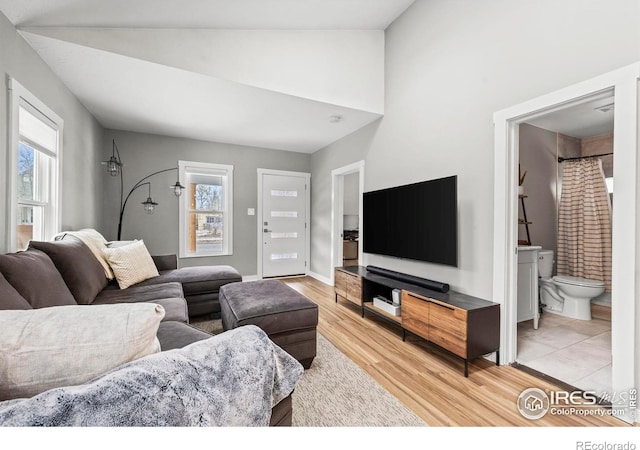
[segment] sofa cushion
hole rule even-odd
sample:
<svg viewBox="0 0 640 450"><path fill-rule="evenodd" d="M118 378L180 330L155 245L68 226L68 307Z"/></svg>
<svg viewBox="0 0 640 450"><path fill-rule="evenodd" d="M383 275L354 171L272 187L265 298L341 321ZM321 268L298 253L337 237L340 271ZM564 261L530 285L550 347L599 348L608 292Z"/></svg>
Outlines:
<svg viewBox="0 0 640 450"><path fill-rule="evenodd" d="M106 287L108 280L101 265L87 245L75 236L69 236L62 240L49 242L31 241L29 247L42 251L49 256L62 276L67 286L78 304L90 304L99 292Z"/></svg>
<svg viewBox="0 0 640 450"><path fill-rule="evenodd" d="M138 304L60 306L35 310L13 311L0 311L0 400L32 396L53 388L82 384L120 365L159 351L160 346L156 336L159 324L164 315L164 309L159 305L142 303Z"/></svg>
<svg viewBox="0 0 640 450"><path fill-rule="evenodd" d="M43 252L33 249L21 252L0 255L0 271L8 281L33 308L40 308L52 306L76 305L76 301L50 258Z"/></svg>
<svg viewBox="0 0 640 450"><path fill-rule="evenodd" d="M218 292L221 286L229 283L242 281L242 277L236 269L230 266L224 265L217 265L213 266L204 266L188 267L172 270L162 271L159 276L137 284L139 286L170 282L181 282L185 296L189 296L203 293Z"/></svg>
<svg viewBox="0 0 640 450"><path fill-rule="evenodd" d="M165 283L153 285L135 285L123 290L119 289L116 284L110 284L102 291L98 294L93 304L107 304L120 303L143 302L153 301L158 299L174 297L184 297L182 286L178 283Z"/></svg>
<svg viewBox="0 0 640 450"><path fill-rule="evenodd" d="M19 310L32 309L31 305L26 301L4 277L0 272L0 310Z"/></svg>
<svg viewBox="0 0 640 450"><path fill-rule="evenodd" d="M210 338L212 335L195 328L190 325L173 321L164 321L159 326L157 334L161 347L162 351L164 351L181 348L198 341Z"/></svg>
<svg viewBox="0 0 640 450"><path fill-rule="evenodd" d="M141 240L121 247L105 248L103 251L113 271L118 284L121 289L125 289L132 285L151 278L157 277L159 274L155 265L145 245L143 240Z"/></svg>

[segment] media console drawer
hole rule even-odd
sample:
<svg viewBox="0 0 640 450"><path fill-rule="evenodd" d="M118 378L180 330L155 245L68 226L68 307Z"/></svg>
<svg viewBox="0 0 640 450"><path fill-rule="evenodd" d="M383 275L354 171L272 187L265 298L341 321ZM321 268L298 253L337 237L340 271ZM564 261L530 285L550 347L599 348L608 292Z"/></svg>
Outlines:
<svg viewBox="0 0 640 450"><path fill-rule="evenodd" d="M362 279L359 275L344 271L339 268L336 268L334 274L334 289L337 301L338 297L345 299L358 305L362 305Z"/></svg>
<svg viewBox="0 0 640 450"><path fill-rule="evenodd" d="M428 325L429 309L429 303L423 298L404 290L403 289L401 299L401 319L402 327L423 338L428 340L429 323Z"/></svg>
<svg viewBox="0 0 640 450"><path fill-rule="evenodd" d="M467 358L467 311L428 297L424 297L403 289L402 296L402 305L403 309L402 322L402 327L407 330L450 351L460 357Z"/></svg>

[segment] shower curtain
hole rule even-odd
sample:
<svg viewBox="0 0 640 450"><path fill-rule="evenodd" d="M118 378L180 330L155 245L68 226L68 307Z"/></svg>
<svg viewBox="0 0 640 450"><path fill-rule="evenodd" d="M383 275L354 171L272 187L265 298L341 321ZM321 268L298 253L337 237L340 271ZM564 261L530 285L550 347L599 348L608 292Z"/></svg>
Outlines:
<svg viewBox="0 0 640 450"><path fill-rule="evenodd" d="M605 292L611 292L611 255L612 249L611 232L611 205L600 158L583 160L565 161L562 173L562 188L559 209L557 270L558 274L580 277L588 279L604 281L606 286Z"/></svg>

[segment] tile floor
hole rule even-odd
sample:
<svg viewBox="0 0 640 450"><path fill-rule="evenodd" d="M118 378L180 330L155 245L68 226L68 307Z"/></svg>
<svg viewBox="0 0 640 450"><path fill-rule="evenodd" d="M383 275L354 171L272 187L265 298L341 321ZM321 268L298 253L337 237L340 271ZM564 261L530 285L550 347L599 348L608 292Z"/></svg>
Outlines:
<svg viewBox="0 0 640 450"><path fill-rule="evenodd" d="M517 362L578 388L586 390L593 390L599 393L611 393L611 321L606 319L594 316L590 322L568 318L550 313L543 313L540 318L538 330L533 329L533 320L518 323Z"/></svg>

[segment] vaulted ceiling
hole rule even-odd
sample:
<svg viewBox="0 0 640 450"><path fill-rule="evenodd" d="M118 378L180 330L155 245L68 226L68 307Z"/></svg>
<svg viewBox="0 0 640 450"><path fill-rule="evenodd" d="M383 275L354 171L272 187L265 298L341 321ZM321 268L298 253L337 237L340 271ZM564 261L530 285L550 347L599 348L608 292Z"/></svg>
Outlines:
<svg viewBox="0 0 640 450"><path fill-rule="evenodd" d="M351 133L382 116L384 112L384 31L414 0L185 0L180 2L166 0L0 0L0 8L28 42L104 127L115 129L311 153Z"/></svg>

